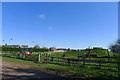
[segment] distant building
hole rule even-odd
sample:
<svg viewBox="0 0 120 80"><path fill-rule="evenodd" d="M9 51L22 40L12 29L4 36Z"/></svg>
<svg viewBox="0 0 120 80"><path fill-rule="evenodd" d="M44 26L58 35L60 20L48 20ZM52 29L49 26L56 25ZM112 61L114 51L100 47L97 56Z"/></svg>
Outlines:
<svg viewBox="0 0 120 80"><path fill-rule="evenodd" d="M28 48L28 45L8 45L6 44L1 46L6 47L17 48Z"/></svg>
<svg viewBox="0 0 120 80"><path fill-rule="evenodd" d="M54 51L55 52L67 52L67 49L63 48L59 48Z"/></svg>
<svg viewBox="0 0 120 80"><path fill-rule="evenodd" d="M79 50L73 49L69 50L72 51L77 51Z"/></svg>
<svg viewBox="0 0 120 80"><path fill-rule="evenodd" d="M56 51L56 48L54 47L50 47L50 51L56 52L54 51Z"/></svg>
<svg viewBox="0 0 120 80"><path fill-rule="evenodd" d="M32 48L41 48L39 46L35 46Z"/></svg>
<svg viewBox="0 0 120 80"><path fill-rule="evenodd" d="M20 48L22 46L18 45L8 45L6 44L1 46L5 47L9 47L16 48Z"/></svg>
<svg viewBox="0 0 120 80"><path fill-rule="evenodd" d="M21 45L21 48L28 48L28 45Z"/></svg>
<svg viewBox="0 0 120 80"><path fill-rule="evenodd" d="M66 52L66 50L56 50L53 52Z"/></svg>
<svg viewBox="0 0 120 80"><path fill-rule="evenodd" d="M43 47L43 49L50 49L47 47Z"/></svg>

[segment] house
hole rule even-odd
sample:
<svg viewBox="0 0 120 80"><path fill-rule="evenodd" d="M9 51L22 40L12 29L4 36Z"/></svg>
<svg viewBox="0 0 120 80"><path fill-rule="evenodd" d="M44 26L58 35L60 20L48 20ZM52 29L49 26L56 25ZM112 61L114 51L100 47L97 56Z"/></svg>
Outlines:
<svg viewBox="0 0 120 80"><path fill-rule="evenodd" d="M20 48L22 46L18 45L8 45L6 44L1 46L5 47L9 47L16 48Z"/></svg>
<svg viewBox="0 0 120 80"><path fill-rule="evenodd" d="M28 48L28 45L21 45L21 48Z"/></svg>
<svg viewBox="0 0 120 80"><path fill-rule="evenodd" d="M67 51L61 50L56 50L53 52L65 52Z"/></svg>
<svg viewBox="0 0 120 80"><path fill-rule="evenodd" d="M55 47L50 47L50 51L54 51L52 52L56 51L56 48Z"/></svg>
<svg viewBox="0 0 120 80"><path fill-rule="evenodd" d="M50 49L47 47L43 47L43 49Z"/></svg>
<svg viewBox="0 0 120 80"><path fill-rule="evenodd" d="M66 52L68 50L64 48L59 48L54 51L55 52Z"/></svg>

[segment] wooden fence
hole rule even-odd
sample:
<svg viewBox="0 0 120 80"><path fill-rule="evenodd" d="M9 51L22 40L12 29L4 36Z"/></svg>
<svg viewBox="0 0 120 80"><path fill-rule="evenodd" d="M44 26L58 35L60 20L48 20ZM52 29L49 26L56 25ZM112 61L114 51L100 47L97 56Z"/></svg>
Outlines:
<svg viewBox="0 0 120 80"><path fill-rule="evenodd" d="M95 66L93 65L97 66L97 68L101 69L103 67L109 67L118 69L118 71L120 71L119 68L120 62L114 59L116 58L113 57L107 57L109 56L103 57L90 57L76 56L78 59L70 58L68 58L64 56L59 57L53 56L48 55L50 54L43 54L47 52L40 52L36 54L28 55L23 55L21 58L19 54L18 56L18 52L3 52L3 56L11 57L16 58L27 60L30 60L38 63L51 64L62 64L71 66L75 65L73 66L77 65L85 67L83 66ZM112 64L114 65L109 65L111 64ZM112 66L115 65L117 66ZM107 63L108 65L106 65Z"/></svg>

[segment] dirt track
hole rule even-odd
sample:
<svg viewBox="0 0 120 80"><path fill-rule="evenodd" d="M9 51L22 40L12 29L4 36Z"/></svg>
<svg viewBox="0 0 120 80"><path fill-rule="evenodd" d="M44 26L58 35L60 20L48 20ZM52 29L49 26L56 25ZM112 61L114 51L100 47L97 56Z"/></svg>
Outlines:
<svg viewBox="0 0 120 80"><path fill-rule="evenodd" d="M14 63L9 61L3 60L2 63L2 70L3 74L2 72L2 78L5 79L15 78L17 80L18 79L22 80L19 78L25 79L23 78L27 79L34 78L41 78L39 79L43 78L41 79L46 78L50 78L48 79L52 78L50 79L55 78L63 78L55 75L53 75L42 72L39 70L33 68L29 65L26 65ZM33 79L35 80L37 79Z"/></svg>

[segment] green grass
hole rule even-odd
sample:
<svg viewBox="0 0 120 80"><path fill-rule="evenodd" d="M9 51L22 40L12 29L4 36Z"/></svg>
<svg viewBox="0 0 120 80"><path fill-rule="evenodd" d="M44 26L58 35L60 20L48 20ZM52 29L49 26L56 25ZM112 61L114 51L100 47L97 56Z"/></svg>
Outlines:
<svg viewBox="0 0 120 80"><path fill-rule="evenodd" d="M30 65L36 68L38 68L48 73L56 74L61 75L67 76L70 75L74 75L72 76L68 76L71 77L77 77L86 79L89 78L95 78L99 79L100 78L113 79L118 78L118 74L117 76L118 73L113 70L110 70L110 68L95 69L95 67L88 66L82 67L81 67L78 65L74 66L64 65L64 62L63 65L55 64L56 63L52 64L41 64L35 63L31 61L27 61L19 59L4 57L3 58L3 59L14 62L19 64L23 64Z"/></svg>
<svg viewBox="0 0 120 80"><path fill-rule="evenodd" d="M81 56L84 54L84 51L78 51L76 52L72 51L70 52L60 52L52 53L51 56L62 57L63 54L65 54L67 58L76 58L74 59L78 58L78 55Z"/></svg>
<svg viewBox="0 0 120 80"><path fill-rule="evenodd" d="M117 66L118 65L113 63L105 64L101 64L101 69L98 69L99 65L99 63L88 63L86 62L87 66L86 64L83 68L83 62L79 62L79 64L78 65L74 65L75 62L72 63L74 64L68 64L64 62L53 62L55 63L50 62L49 64L41 64L35 63L33 62L37 62L38 58L38 54L27 55L26 58L26 60L16 59L17 57L18 59L18 54L3 54L4 57L2 58L8 60L8 61L12 61L20 64L25 64L30 65L34 67L38 68L48 73L56 74L61 75L67 76L71 75L75 75L74 76L70 76L70 77L74 77L87 78L85 79L90 78L95 78L99 79L100 78L113 79L118 78ZM58 60L57 57L62 57L63 53L64 54L67 56L64 58L71 58L78 59L78 55L80 56L84 55L85 51L78 51L76 52L59 52L53 53L49 56L51 57L54 56L56 57L55 60ZM108 54L105 50L101 52L96 51L92 51L91 55L92 54L96 54L100 57L103 57L108 56ZM110 57L114 57L114 54L110 52L109 53L109 54ZM113 58L109 60L111 61L109 62L113 61L112 62L118 61L117 60ZM107 61L108 61L108 58L103 58L100 60ZM99 60L99 58L90 58L92 60ZM42 56L41 59L42 63L44 60L44 56ZM65 59L61 59L59 60L63 60ZM86 58L87 59L89 60L89 58ZM29 61L30 59L32 61ZM10 58L7 57L12 57ZM27 59L28 61L26 61ZM73 66L70 66L71 65Z"/></svg>
<svg viewBox="0 0 120 80"><path fill-rule="evenodd" d="M57 52L59 53L53 53L50 55L49 60L50 60L52 56L55 56L55 59L53 60L57 60L54 62L58 61L58 56L59 57L62 57L63 53L64 54L66 55L65 59L68 58L72 58L77 59L76 55L77 56L79 55L77 54L82 55L85 53L83 52L77 51L79 52L64 52L66 53L59 52L61 53ZM37 62L38 60L38 54L33 54L31 55L26 55L25 60L30 61ZM3 56L8 57L15 58L19 58L18 53L16 54L10 54L6 53L8 54L3 54ZM44 62L44 60L45 56L43 55L41 55L41 57L40 61L43 62ZM109 62L116 62L117 60L113 58L109 60ZM92 67L92 64L100 65L98 64L100 63L90 63L86 62L86 64L90 64ZM112 66L116 67L116 64L112 63L108 65L111 66L112 68ZM99 58L90 58L90 60L100 60ZM101 60L104 61L108 61L108 59L109 58L102 58ZM102 67L106 67L104 65L108 66L107 65L109 64L100 64L104 66ZM61 61L64 61L64 59L59 59ZM89 60L89 58L86 58L86 60ZM73 61L72 61L72 63L77 63ZM79 62L79 64L82 64L82 62ZM80 57L80 59L81 59L81 58ZM60 63L60 62L59 61L59 63ZM63 62L63 63L64 63L65 62Z"/></svg>

